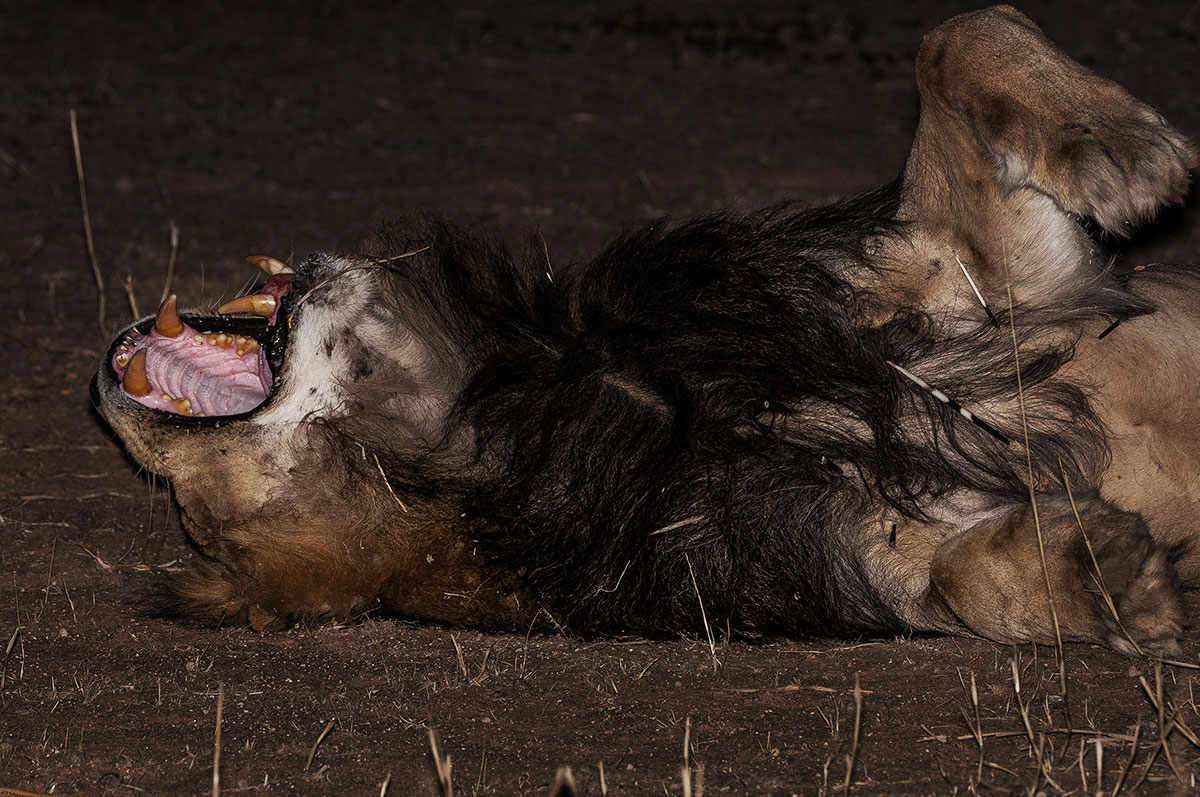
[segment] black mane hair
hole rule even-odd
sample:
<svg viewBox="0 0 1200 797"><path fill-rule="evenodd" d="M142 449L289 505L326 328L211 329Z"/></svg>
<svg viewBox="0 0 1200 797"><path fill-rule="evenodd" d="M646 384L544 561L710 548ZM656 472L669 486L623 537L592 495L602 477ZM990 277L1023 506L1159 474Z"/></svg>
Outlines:
<svg viewBox="0 0 1200 797"><path fill-rule="evenodd" d="M711 625L791 634L877 632L904 628L870 582L854 549L882 509L918 519L937 498L965 488L1005 504L1027 497L1023 442L1008 445L959 416L896 372L889 361L919 374L978 412L1013 441L1023 441L1010 327L905 310L876 321L881 299L857 287L876 268L880 243L906 232L895 219L900 185L815 210L784 205L749 213L723 213L676 225L658 224L623 237L589 263L548 276L541 251L520 262L498 245L431 223L422 236L430 251L390 263L392 289L419 298L463 369L464 383L445 440L469 440L470 476L447 477L438 487L459 492L464 519L481 530L480 546L519 573L531 593L569 627L585 631L701 629L702 611ZM1126 318L1150 307L1100 275L1094 287L1014 310L1035 479L1060 479L1059 461L1075 485L1090 484L1107 456L1103 432L1082 390L1054 376L1072 355L1071 342L1047 347L1035 336L1051 317L1068 321L1092 314ZM392 484L429 491L440 452L391 452L385 458Z"/></svg>

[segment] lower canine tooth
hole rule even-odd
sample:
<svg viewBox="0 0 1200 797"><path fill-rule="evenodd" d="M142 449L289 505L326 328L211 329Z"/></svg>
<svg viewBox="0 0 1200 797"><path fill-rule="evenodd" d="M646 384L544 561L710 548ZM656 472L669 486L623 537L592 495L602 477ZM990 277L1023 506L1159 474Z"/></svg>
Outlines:
<svg viewBox="0 0 1200 797"><path fill-rule="evenodd" d="M132 396L139 397L147 396L153 390L147 376L146 367L147 352L143 349L135 354L129 362L122 379L122 385L125 392Z"/></svg>

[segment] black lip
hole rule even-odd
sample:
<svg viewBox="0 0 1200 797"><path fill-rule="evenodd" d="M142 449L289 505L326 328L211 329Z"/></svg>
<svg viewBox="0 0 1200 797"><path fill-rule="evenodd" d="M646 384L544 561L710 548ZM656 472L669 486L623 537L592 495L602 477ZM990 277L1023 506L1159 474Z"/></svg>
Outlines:
<svg viewBox="0 0 1200 797"><path fill-rule="evenodd" d="M106 353L100 368L90 384L90 393L94 405L98 407L105 402L122 401L126 408L147 413L155 418L184 428L205 427L216 427L232 421L245 420L270 405L279 387L289 331L288 317L293 304L293 291L283 296L274 326L269 326L265 319L239 316L205 315L182 312L180 318L199 333L225 332L255 338L264 351L273 376L270 392L261 404L245 412L220 416L189 416L164 412L147 407L126 396L120 388L119 379L112 365L118 347L129 331L135 329L143 334L148 334L156 320L154 316L144 317L119 331Z"/></svg>

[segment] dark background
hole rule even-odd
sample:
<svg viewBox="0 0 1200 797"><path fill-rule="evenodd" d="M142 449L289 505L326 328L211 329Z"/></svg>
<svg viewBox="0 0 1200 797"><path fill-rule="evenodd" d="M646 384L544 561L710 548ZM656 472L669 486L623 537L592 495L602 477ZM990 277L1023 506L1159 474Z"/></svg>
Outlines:
<svg viewBox="0 0 1200 797"><path fill-rule="evenodd" d="M586 257L622 230L659 217L794 198L815 202L882 184L901 168L917 116L911 64L923 32L968 6L952 3L487 3L34 3L0 5L0 340L0 766L0 786L44 793L209 793L219 684L223 694L223 790L375 795L436 791L427 728L437 729L459 794L544 793L565 764L585 792L616 794L681 793L685 726L691 718L690 759L708 794L840 792L853 738L855 674L865 690L851 792L944 793L971 788L980 770L975 728L985 733L983 787L1003 791L1045 783L1027 740L1009 669L1014 650L962 639L906 639L847 644L719 641L716 669L706 642L480 635L386 620L262 635L240 629L199 629L152 617L147 606L158 568L190 555L167 489L140 476L90 410L86 385L108 341L97 327L97 296L84 244L68 112L76 109L98 262L107 283L108 334L132 317L125 284L144 313L158 302L169 261L171 223L180 229L174 289L185 307L232 297L253 275L245 254L301 257L315 249L354 249L384 220L430 211L498 230L519 246L539 230L556 265ZM1103 746L1103 788L1114 788L1141 717L1136 762L1122 787L1130 793L1159 736L1158 716L1137 680L1155 684L1154 666L1084 646L1068 645L1065 702L1050 649L1019 649L1024 701L1052 779L1064 789L1096 790L1096 738ZM1200 2L1029 3L1022 6L1072 57L1124 84L1193 136L1200 135ZM1124 264L1198 257L1200 211L1174 211L1126 252ZM1175 790L1190 782L1198 752L1177 729L1170 737L1175 774L1160 753L1139 790ZM1189 670L1168 667L1162 681L1181 723L1199 724ZM334 723L305 770L313 745L331 719ZM1194 661L1199 639L1190 634L1185 657ZM970 677L978 678L978 722Z"/></svg>

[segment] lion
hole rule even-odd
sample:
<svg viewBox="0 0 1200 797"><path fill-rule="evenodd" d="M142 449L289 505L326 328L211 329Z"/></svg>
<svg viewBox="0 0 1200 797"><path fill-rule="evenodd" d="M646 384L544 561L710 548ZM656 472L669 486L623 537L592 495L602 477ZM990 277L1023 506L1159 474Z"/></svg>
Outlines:
<svg viewBox="0 0 1200 797"><path fill-rule="evenodd" d="M550 275L539 256L517 257L495 241L430 221L363 254L316 253L294 268L267 256L251 258L269 277L261 289L210 312L179 312L174 297L118 335L92 383L93 403L139 465L172 483L186 530L199 552L173 586L180 609L190 617L263 629L375 611L440 623L522 631L544 621L582 634L698 632L709 625L755 635L854 636L921 632L972 635L1004 643L1081 641L1154 656L1175 651L1184 621L1179 589L1200 584L1193 515L1200 492L1200 407L1193 400L1200 355L1179 343L1200 336L1200 284L1188 268L1159 266L1122 279L1081 221L1118 238L1185 196L1196 150L1152 109L1065 56L1018 10L1001 6L952 18L925 37L916 60L921 116L902 176L879 190L818 208L790 204L655 225L623 236L591 261Z"/></svg>

